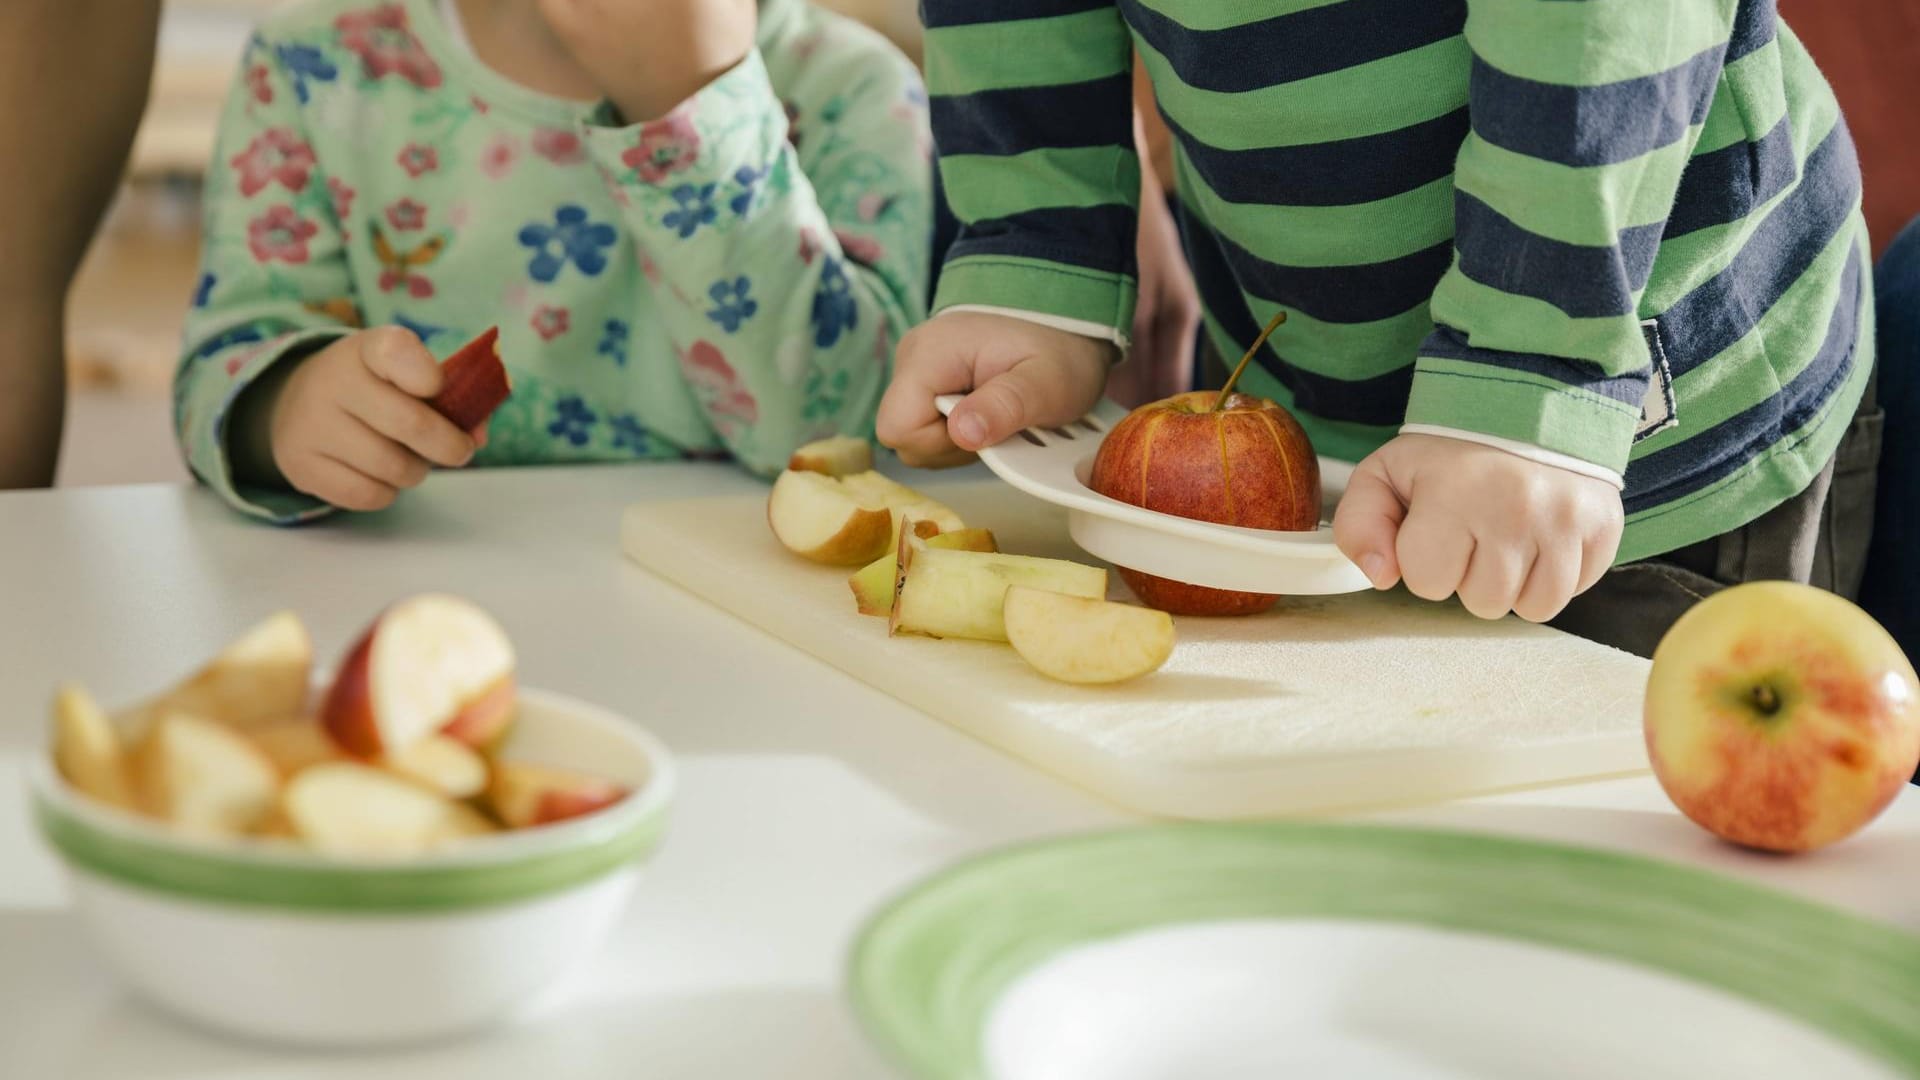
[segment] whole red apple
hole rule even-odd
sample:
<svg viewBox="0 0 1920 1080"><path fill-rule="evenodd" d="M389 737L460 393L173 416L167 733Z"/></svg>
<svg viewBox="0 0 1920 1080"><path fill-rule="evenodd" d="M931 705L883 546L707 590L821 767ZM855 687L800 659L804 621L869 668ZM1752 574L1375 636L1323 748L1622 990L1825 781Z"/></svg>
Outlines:
<svg viewBox="0 0 1920 1080"><path fill-rule="evenodd" d="M1218 392L1197 390L1141 406L1113 427L1096 454L1089 485L1103 495L1146 509L1221 524L1286 531L1313 531L1321 521L1321 484L1317 458L1305 432L1291 414L1273 401L1231 392L1217 411ZM1279 599L1275 595L1213 589L1119 568L1121 577L1144 604L1177 615L1247 615L1267 610Z"/></svg>
<svg viewBox="0 0 1920 1080"><path fill-rule="evenodd" d="M1866 613L1839 596L1802 584L1760 581L1727 589L1695 605L1664 636L1654 655L1644 706L1645 735L1653 771L1675 806L1703 828L1735 844L1779 852L1807 851L1841 840L1871 822L1904 787L1920 759L1920 686L1914 668L1888 633Z"/></svg>

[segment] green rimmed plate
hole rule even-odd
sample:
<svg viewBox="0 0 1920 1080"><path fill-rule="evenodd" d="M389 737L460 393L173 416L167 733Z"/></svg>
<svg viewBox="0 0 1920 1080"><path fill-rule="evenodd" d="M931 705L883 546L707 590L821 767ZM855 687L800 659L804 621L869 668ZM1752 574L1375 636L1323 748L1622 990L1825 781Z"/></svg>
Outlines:
<svg viewBox="0 0 1920 1080"><path fill-rule="evenodd" d="M1055 1080L1298 1076L1433 1077L1920 1077L1920 940L1893 928L1717 876L1628 856L1470 834L1373 826L1286 824L1156 826L1069 838L992 853L941 873L887 906L864 929L852 957L851 996L869 1032L910 1074L930 1080Z"/></svg>

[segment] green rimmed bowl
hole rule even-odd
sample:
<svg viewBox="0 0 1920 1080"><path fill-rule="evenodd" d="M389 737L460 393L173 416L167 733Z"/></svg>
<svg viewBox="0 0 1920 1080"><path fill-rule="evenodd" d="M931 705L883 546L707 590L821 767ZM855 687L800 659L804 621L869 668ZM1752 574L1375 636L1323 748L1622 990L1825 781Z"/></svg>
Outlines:
<svg viewBox="0 0 1920 1080"><path fill-rule="evenodd" d="M1634 857L1482 835L1378 826L1280 823L1154 826L1067 838L994 852L939 873L886 906L863 929L850 960L850 995L867 1032L911 1075L929 1080L1203 1080L1265 1076L1466 1077L1816 1077L1831 1080L1920 1076L1920 939L1894 928L1708 873Z"/></svg>
<svg viewBox="0 0 1920 1080"><path fill-rule="evenodd" d="M77 911L97 948L129 984L154 1004L189 1021L250 1039L311 1045L372 1046L445 1038L505 1019L558 980L602 942L626 909L644 863L664 835L674 787L673 761L665 745L624 717L559 695L523 689L506 757L585 769L631 786L633 795L607 808L567 822L480 838L418 859L341 859L259 839L221 841L184 836L162 825L73 793L44 759L29 765L29 780L37 825L68 870Z"/></svg>

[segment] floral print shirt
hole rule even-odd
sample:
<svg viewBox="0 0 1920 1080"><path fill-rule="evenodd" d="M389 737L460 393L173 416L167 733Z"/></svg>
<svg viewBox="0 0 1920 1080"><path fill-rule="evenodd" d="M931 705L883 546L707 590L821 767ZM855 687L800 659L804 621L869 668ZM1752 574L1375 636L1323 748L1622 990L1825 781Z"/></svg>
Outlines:
<svg viewBox="0 0 1920 1080"><path fill-rule="evenodd" d="M758 50L659 121L620 127L608 107L561 101L518 86L484 66L443 21L435 0L309 0L271 18L251 41L221 121L219 146L207 178L203 259L175 381L174 425L194 473L242 512L283 523L327 512L314 499L235 484L225 431L236 400L266 371L365 325L404 326L442 358L495 324L514 393L492 420L477 465L729 456L761 475L776 472L799 443L834 433L868 435L894 340L924 315L933 217L926 98L912 65L874 32L796 0L762 0Z"/></svg>

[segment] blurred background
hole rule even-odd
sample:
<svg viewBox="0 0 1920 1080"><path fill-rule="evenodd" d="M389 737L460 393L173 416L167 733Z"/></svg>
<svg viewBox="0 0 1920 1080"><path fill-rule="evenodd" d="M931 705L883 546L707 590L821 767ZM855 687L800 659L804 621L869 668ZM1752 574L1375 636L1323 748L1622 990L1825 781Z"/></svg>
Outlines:
<svg viewBox="0 0 1920 1080"><path fill-rule="evenodd" d="M82 269L69 308L69 358L73 389L58 483L69 485L185 480L169 431L168 389L185 304L196 273L200 174L211 152L216 117L252 23L290 0L166 0L151 99L119 197L106 219ZM1920 139L1911 104L1920 100L1920 0L1779 0L1779 8L1833 81L1864 159L1867 213L1877 248L1920 210ZM883 31L917 60L919 47L915 0L816 0Z"/></svg>

